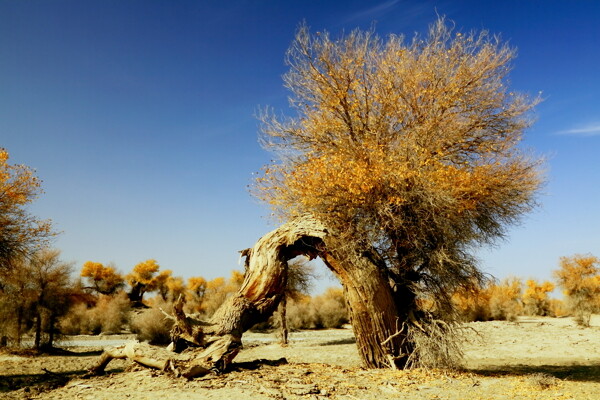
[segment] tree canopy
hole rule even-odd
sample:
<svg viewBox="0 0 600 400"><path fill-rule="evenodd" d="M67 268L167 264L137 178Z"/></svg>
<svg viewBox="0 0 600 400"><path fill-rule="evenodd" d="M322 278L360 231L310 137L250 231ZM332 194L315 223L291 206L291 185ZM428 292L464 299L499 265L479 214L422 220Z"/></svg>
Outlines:
<svg viewBox="0 0 600 400"><path fill-rule="evenodd" d="M284 76L285 86L291 91L290 106L298 112L294 118L278 117L268 110L262 114L264 144L281 157L266 167L254 185L257 196L269 203L277 216L287 219L308 213L323 221L325 225L356 245L374 247L388 266L401 272L416 271L422 284L442 287L447 283L479 275L470 251L473 245L493 242L504 235L506 228L535 205L535 194L541 183L538 159L530 156L518 146L524 130L533 122L529 113L538 101L508 89L507 75L516 51L486 32L462 34L441 19L431 26L426 37L417 36L407 43L402 36L391 35L384 40L371 31L356 30L334 41L326 31L312 35L305 25L301 26L287 54L288 71Z"/></svg>
<svg viewBox="0 0 600 400"><path fill-rule="evenodd" d="M34 200L41 192L41 182L35 175L32 169L24 165L14 165L9 163L9 153L4 149L0 148L0 268L4 268L12 258L29 254L45 245L48 238L52 236L50 221L38 219L27 212L26 206Z"/></svg>

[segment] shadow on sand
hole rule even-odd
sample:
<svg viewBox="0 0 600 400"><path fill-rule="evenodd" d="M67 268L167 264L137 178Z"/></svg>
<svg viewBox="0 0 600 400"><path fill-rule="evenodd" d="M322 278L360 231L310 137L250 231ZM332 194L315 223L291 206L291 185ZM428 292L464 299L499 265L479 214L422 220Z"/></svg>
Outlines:
<svg viewBox="0 0 600 400"><path fill-rule="evenodd" d="M498 366L470 369L464 371L488 377L496 377L541 374L552 376L558 379L579 382L600 382L600 362L593 364L588 364L584 365L580 364L562 365L520 365Z"/></svg>

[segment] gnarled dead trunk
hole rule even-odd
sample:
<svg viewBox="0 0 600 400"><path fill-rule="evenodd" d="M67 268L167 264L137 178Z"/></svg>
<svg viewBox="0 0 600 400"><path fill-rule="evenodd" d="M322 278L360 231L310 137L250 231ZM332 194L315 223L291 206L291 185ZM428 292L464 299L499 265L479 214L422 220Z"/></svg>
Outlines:
<svg viewBox="0 0 600 400"><path fill-rule="evenodd" d="M242 254L246 256L246 272L244 281L237 293L225 302L208 322L196 321L192 324L179 307L175 309L176 326L173 349L181 350L181 341L187 342L191 346L196 346L177 356L173 353L155 351L150 354L146 346L139 344L130 344L106 350L96 365L89 371L93 374L101 374L112 358L129 358L138 363L153 368L168 370L189 378L204 374L210 370L223 371L240 350L242 334L254 325L269 318L276 309L284 292L287 276L287 261L302 254L314 257L318 254L316 247L326 233L325 228L314 219L301 219L285 224L261 238L252 249L245 250Z"/></svg>

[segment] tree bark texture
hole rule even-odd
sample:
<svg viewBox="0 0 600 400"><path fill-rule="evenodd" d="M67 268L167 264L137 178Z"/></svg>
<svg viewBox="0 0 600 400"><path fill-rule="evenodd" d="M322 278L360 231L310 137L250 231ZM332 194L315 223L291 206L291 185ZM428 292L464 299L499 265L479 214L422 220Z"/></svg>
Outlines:
<svg viewBox="0 0 600 400"><path fill-rule="evenodd" d="M410 347L405 339L406 335L403 329L403 321L399 319L399 314L386 269L374 262L373 258L365 254L341 254L337 257L336 250L323 252L321 256L325 263L339 278L343 287L349 311L351 324L353 328L359 353L364 366L368 368L403 368L410 351ZM330 244L330 239L328 248L340 248Z"/></svg>

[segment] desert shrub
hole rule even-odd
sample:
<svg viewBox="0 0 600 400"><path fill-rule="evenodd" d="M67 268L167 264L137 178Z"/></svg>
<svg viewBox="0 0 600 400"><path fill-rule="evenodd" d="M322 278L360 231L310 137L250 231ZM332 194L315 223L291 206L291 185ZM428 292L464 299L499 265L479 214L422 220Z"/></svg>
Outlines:
<svg viewBox="0 0 600 400"><path fill-rule="evenodd" d="M101 333L119 333L127 323L131 304L127 296L124 292L121 292L113 296L107 296L103 295L99 297L98 301L95 307L90 310L91 315L92 325L96 330L99 325Z"/></svg>
<svg viewBox="0 0 600 400"><path fill-rule="evenodd" d="M136 334L136 338L141 341L146 341L152 344L168 344L170 341L170 331L174 321L165 317L165 316L159 308L152 307L138 312L132 317L130 326L132 332Z"/></svg>
<svg viewBox="0 0 600 400"><path fill-rule="evenodd" d="M536 281L531 279L526 281L527 288L524 293L523 296L524 311L526 315L535 316L550 316L550 303L548 294L554 290L554 285L550 282L546 281L540 284Z"/></svg>
<svg viewBox="0 0 600 400"><path fill-rule="evenodd" d="M549 305L550 315L554 317L564 317L570 315L569 308L566 303L562 300L558 299L550 299L549 301Z"/></svg>
<svg viewBox="0 0 600 400"><path fill-rule="evenodd" d="M560 260L560 269L554 272L560 286L564 290L564 294L567 296L567 303L570 310L577 323L582 326L589 326L590 319L592 313L598 311L598 303L600 300L600 259L591 255L575 255L571 257L562 257Z"/></svg>
<svg viewBox="0 0 600 400"><path fill-rule="evenodd" d="M522 284L520 279L516 278L507 278L499 284L492 284L486 289L489 294L489 308L490 318L494 320L500 320L515 321L522 312L523 308L521 300L522 292Z"/></svg>
<svg viewBox="0 0 600 400"><path fill-rule="evenodd" d="M121 332L128 322L130 309L130 302L125 292L120 292L114 295L100 295L95 305L90 308L83 303L79 303L73 306L69 311L59 322L60 329L63 334L86 334L117 333Z"/></svg>
<svg viewBox="0 0 600 400"><path fill-rule="evenodd" d="M87 305L83 303L79 303L72 306L67 314L60 319L59 324L59 328L62 333L68 335L75 335L87 333L91 331L89 321L90 317L90 313Z"/></svg>
<svg viewBox="0 0 600 400"><path fill-rule="evenodd" d="M311 297L307 295L298 295L289 300L287 304L287 318L288 328L292 330L303 329L316 329L318 326L318 317Z"/></svg>
<svg viewBox="0 0 600 400"><path fill-rule="evenodd" d="M314 298L312 303L318 319L317 324L318 327L327 328L341 328L344 324L348 323L348 313L342 289L334 288L328 288L324 294Z"/></svg>
<svg viewBox="0 0 600 400"><path fill-rule="evenodd" d="M339 328L348 322L348 314L345 301L342 290L337 288L329 288L323 294L313 298L307 295L298 294L289 300L287 306L287 321L289 329L295 330L303 329Z"/></svg>
<svg viewBox="0 0 600 400"><path fill-rule="evenodd" d="M452 300L459 319L464 322L483 321L488 321L491 317L491 312L489 307L490 297L490 293L482 287L475 285L468 287L463 287L456 291L452 296Z"/></svg>

